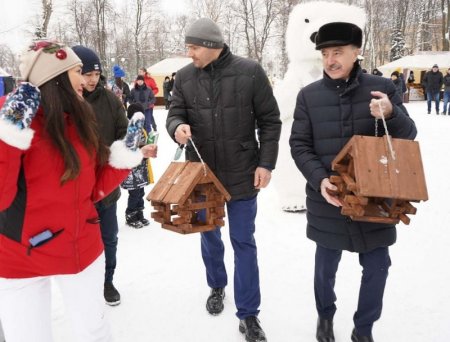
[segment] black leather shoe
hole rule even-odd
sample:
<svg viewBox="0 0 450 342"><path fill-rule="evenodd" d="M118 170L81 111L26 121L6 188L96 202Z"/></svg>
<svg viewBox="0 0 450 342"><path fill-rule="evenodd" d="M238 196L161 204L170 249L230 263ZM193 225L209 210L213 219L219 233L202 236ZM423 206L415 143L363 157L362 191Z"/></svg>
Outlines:
<svg viewBox="0 0 450 342"><path fill-rule="evenodd" d="M250 316L240 321L239 326L239 331L244 334L245 334L245 338L247 342L267 342L267 340L264 332L257 317L255 316Z"/></svg>
<svg viewBox="0 0 450 342"><path fill-rule="evenodd" d="M370 336L365 336L359 335L356 331L355 327L352 332L351 338L352 342L374 342L373 338L370 334Z"/></svg>
<svg viewBox="0 0 450 342"><path fill-rule="evenodd" d="M216 315L220 314L223 310L224 309L224 305L223 301L225 297L225 293L224 288L212 288L211 291L210 295L207 300L206 304L206 308L208 312L212 315Z"/></svg>
<svg viewBox="0 0 450 342"><path fill-rule="evenodd" d="M321 319L319 316L317 323L317 325L316 338L318 342L335 342L333 327L333 320L331 319Z"/></svg>

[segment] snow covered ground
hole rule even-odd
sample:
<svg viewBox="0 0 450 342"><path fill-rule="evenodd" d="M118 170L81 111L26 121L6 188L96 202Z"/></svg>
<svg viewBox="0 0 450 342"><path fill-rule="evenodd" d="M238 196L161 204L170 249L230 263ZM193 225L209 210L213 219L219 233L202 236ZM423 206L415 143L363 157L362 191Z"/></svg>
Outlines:
<svg viewBox="0 0 450 342"><path fill-rule="evenodd" d="M118 211L120 230L115 284L122 296L122 303L116 307L108 307L107 312L116 342L236 342L245 340L239 332L233 299L233 256L226 226L222 229L226 246L226 263L229 273L229 285L226 289L225 311L217 317L210 316L205 310L205 301L209 293L200 252L199 234L183 236L163 229L153 220L150 227L136 230L125 225L124 221L127 193L123 192ZM450 152L450 116L426 115L426 103L422 101L405 104L417 126L430 200L417 205L418 209L409 226L398 225L398 242L390 249L392 262L385 294L383 314L373 330L376 342L450 342L450 227L449 192ZM315 244L305 237L305 215L284 213L279 208L276 191L270 186L260 193L256 237L258 245L262 298L260 320L270 342L315 341L316 314L313 291L313 269ZM352 318L357 302L361 270L356 253L344 253L337 276L336 292L338 297L335 324L336 341L349 341L353 325ZM155 117L161 132L158 157L153 163L156 179L162 174L173 157L176 147L165 131L164 126L167 110L155 110ZM55 342L71 342L70 330L65 319L63 305L56 290L54 296ZM149 203L146 216L151 216Z"/></svg>

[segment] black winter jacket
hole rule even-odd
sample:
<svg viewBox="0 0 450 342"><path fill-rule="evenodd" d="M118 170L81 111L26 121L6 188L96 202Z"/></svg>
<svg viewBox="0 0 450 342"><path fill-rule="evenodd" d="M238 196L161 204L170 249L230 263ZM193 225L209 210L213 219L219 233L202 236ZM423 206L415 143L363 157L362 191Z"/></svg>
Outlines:
<svg viewBox="0 0 450 342"><path fill-rule="evenodd" d="M392 245L396 239L396 230L394 225L359 222L355 222L340 213L341 209L328 204L320 192L321 181L331 175L331 162L353 135L375 136L375 120L370 113L369 104L372 98L371 91L377 90L387 94L393 105L393 115L386 121L389 133L395 138L412 139L416 136L416 127L399 97L391 80L384 78L362 73L360 67L356 65L348 83L344 80L332 80L324 73L324 78L305 87L298 94L290 141L292 157L307 181L306 189L307 197L307 236L321 246L332 249L366 252L378 247ZM378 128L379 136L384 135L383 123L378 120Z"/></svg>
<svg viewBox="0 0 450 342"><path fill-rule="evenodd" d="M173 138L176 128L181 124L189 124L194 141L202 157L231 195L233 200L251 197L257 193L254 185L254 173L258 165L271 170L275 168L278 151L278 145L281 129L280 113L268 79L262 67L254 61L233 55L226 45L218 59L202 69L195 67L192 63L177 72L172 97L172 102L166 124L169 135ZM186 151L186 159L193 161L199 160L192 146L188 144ZM256 126L258 130L258 141L255 132Z"/></svg>
<svg viewBox="0 0 450 342"><path fill-rule="evenodd" d="M443 78L444 88L444 89L446 92L450 92L450 74L447 73Z"/></svg>
<svg viewBox="0 0 450 342"><path fill-rule="evenodd" d="M425 75L422 81L422 84L426 91L426 92L437 93L440 91L443 83L443 76L441 72L439 71L435 72L431 71L428 71Z"/></svg>
<svg viewBox="0 0 450 342"><path fill-rule="evenodd" d="M397 80L392 80L393 83L396 89L398 95L402 100L403 98L403 87L402 83L403 81L399 78L395 79Z"/></svg>
<svg viewBox="0 0 450 342"><path fill-rule="evenodd" d="M130 103L140 103L145 109L150 107L150 106L156 102L156 99L154 94L151 88L147 87L145 83L142 83L144 84L140 86L136 84L135 83L135 87L131 90L130 101Z"/></svg>
<svg viewBox="0 0 450 342"><path fill-rule="evenodd" d="M84 98L90 103L94 110L99 128L100 137L102 142L109 147L115 141L123 138L126 133L128 122L123 104L116 95L99 84L93 92L84 91L83 94ZM120 197L120 187L118 187L109 195L100 202L107 207L115 203Z"/></svg>

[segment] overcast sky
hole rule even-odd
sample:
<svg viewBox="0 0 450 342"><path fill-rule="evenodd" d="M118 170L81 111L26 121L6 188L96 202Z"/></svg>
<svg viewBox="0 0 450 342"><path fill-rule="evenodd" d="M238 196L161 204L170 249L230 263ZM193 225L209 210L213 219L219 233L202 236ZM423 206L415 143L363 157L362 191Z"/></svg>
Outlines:
<svg viewBox="0 0 450 342"><path fill-rule="evenodd" d="M40 4L40 0L14 0L8 1L0 1L0 12L2 15L0 30L0 44L7 44L14 52L18 52L28 45L30 38L27 36L26 31L31 29L30 23L34 15L39 12Z"/></svg>

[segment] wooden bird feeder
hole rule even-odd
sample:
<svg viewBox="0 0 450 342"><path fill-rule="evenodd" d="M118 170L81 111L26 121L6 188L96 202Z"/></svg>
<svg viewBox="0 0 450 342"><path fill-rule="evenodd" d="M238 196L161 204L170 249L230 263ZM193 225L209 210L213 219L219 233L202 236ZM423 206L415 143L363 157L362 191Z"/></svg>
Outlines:
<svg viewBox="0 0 450 342"><path fill-rule="evenodd" d="M157 222L161 223L163 228L183 234L208 231L224 225L225 209L224 211L225 202L231 199L230 195L205 163L185 161L187 162L172 162L160 179L155 185L147 197L156 211L151 213L151 217ZM201 221L197 214L202 210L205 210L205 220Z"/></svg>
<svg viewBox="0 0 450 342"><path fill-rule="evenodd" d="M397 224L400 220L405 224L410 224L410 218L405 214L416 214L416 208L409 202L427 201L428 195L418 142L400 139L390 139L393 145L390 150L387 136L381 137L374 137L357 135L352 137L332 162L332 169L339 174L330 177L330 181L338 187L336 194L343 203L341 213L357 221ZM395 151L392 156L391 150Z"/></svg>

